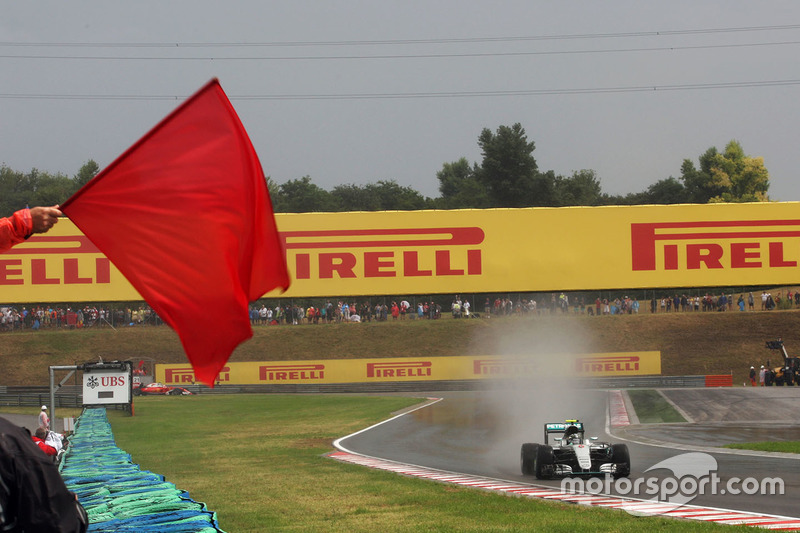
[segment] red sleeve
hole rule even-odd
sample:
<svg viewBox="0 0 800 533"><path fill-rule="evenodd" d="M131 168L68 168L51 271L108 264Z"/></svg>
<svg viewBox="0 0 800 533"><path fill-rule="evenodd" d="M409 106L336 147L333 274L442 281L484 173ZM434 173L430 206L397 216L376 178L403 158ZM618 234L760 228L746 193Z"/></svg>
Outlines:
<svg viewBox="0 0 800 533"><path fill-rule="evenodd" d="M29 209L24 209L14 213L11 217L5 218L0 218L0 252L4 252L13 246L22 242L32 233L33 224Z"/></svg>
<svg viewBox="0 0 800 533"><path fill-rule="evenodd" d="M39 442L41 443L36 443L39 445L40 449L42 449L46 455L51 456L56 456L58 452L55 448L43 442Z"/></svg>
<svg viewBox="0 0 800 533"><path fill-rule="evenodd" d="M56 456L58 452L55 448L47 444L42 440L35 437L32 437L33 442L48 456Z"/></svg>

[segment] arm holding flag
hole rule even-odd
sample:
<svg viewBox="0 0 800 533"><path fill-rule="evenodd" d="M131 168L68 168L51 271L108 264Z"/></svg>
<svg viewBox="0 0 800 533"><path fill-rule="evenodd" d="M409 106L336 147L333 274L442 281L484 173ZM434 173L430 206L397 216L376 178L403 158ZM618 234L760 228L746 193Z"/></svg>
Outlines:
<svg viewBox="0 0 800 533"><path fill-rule="evenodd" d="M58 217L63 215L58 205L50 207L40 207L28 208L17 211L12 216L5 218L0 218L0 252L3 252L22 242L34 233L43 233L48 231L58 221Z"/></svg>

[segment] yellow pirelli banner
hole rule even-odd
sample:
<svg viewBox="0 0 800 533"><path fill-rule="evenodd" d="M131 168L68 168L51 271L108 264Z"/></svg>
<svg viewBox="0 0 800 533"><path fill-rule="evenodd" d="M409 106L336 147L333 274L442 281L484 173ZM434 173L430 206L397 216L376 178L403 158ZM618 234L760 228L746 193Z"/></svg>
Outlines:
<svg viewBox="0 0 800 533"><path fill-rule="evenodd" d="M293 283L285 297L305 297L496 292L531 292L557 290L794 284L800 282L800 203L753 203L749 204L502 209L437 211L278 214L276 219ZM134 290L107 259L66 219L45 235L37 235L0 256L0 302L112 301L140 299Z"/></svg>
<svg viewBox="0 0 800 533"><path fill-rule="evenodd" d="M219 374L217 383L242 385L253 384L322 384L499 379L533 379L553 374L553 365L559 365L561 374L579 377L661 375L661 356L659 351L642 352L533 356L459 356L363 359L228 363ZM155 379L167 385L188 385L196 382L191 365L187 364L156 364Z"/></svg>

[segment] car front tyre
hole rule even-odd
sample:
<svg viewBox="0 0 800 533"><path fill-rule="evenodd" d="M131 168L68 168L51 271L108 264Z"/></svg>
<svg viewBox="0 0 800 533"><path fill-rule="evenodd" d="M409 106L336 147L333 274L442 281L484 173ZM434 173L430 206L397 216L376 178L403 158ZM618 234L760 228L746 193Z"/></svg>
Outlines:
<svg viewBox="0 0 800 533"><path fill-rule="evenodd" d="M539 445L532 443L524 443L521 448L521 471L523 475L530 475L534 474L534 470L537 451Z"/></svg>
<svg viewBox="0 0 800 533"><path fill-rule="evenodd" d="M623 477L628 477L630 474L630 456L628 448L626 444L614 444L611 446L612 450L612 460L616 465L616 471L613 477L616 479Z"/></svg>
<svg viewBox="0 0 800 533"><path fill-rule="evenodd" d="M552 469L554 462L554 456L552 447L547 445L540 445L537 449L535 467L535 474L538 479L550 479L552 476Z"/></svg>

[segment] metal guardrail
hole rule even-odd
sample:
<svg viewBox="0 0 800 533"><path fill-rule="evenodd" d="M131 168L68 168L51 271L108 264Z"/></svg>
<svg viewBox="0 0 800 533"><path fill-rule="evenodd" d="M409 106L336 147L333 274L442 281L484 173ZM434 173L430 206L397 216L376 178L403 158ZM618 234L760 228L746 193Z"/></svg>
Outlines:
<svg viewBox="0 0 800 533"><path fill-rule="evenodd" d="M195 394L282 393L379 393L447 391L491 390L501 388L526 388L532 386L529 380L493 380L414 381L404 382L315 384L218 385L212 389L203 385L191 385L184 388ZM706 375L696 376L648 376L585 378L572 382L590 388L606 389L647 388L702 388L706 386ZM0 406L36 406L50 404L49 387L9 387L0 387ZM80 386L64 386L55 393L56 407L82 407L82 392Z"/></svg>
<svg viewBox="0 0 800 533"><path fill-rule="evenodd" d="M0 388L0 406L12 406L19 407L49 405L51 403L49 387L23 387L5 386ZM79 386L62 387L55 395L55 408L61 407L78 408L82 407L82 394Z"/></svg>
<svg viewBox="0 0 800 533"><path fill-rule="evenodd" d="M589 378L587 381L595 388L693 388L697 387L701 388L706 386L706 375L699 375L697 376L650 376Z"/></svg>
<svg viewBox="0 0 800 533"><path fill-rule="evenodd" d="M408 382L376 383L303 384L218 385L212 389L202 385L187 386L186 389L196 394L265 393L360 393L446 391L487 390L502 388L526 388L531 386L531 381L525 380L504 379L499 380L412 381ZM702 388L706 386L706 375L697 376L651 376L586 378L573 382L589 388Z"/></svg>

